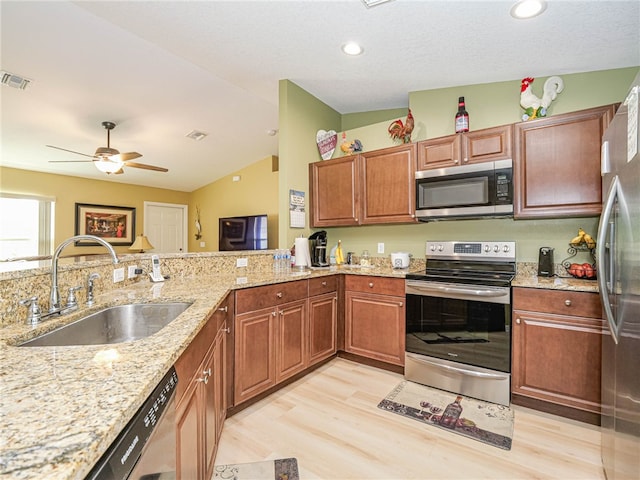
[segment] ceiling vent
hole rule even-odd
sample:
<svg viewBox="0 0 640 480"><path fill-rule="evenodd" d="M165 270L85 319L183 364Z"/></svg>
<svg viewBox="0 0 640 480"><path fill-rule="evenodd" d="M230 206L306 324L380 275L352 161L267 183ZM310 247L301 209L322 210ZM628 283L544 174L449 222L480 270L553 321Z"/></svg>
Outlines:
<svg viewBox="0 0 640 480"><path fill-rule="evenodd" d="M23 90L27 88L32 81L32 80L4 71L0 71L1 79L1 83L8 86L19 89Z"/></svg>
<svg viewBox="0 0 640 480"><path fill-rule="evenodd" d="M209 134L199 131L193 130L187 134L186 133L186 137L190 138L197 141L201 140L207 136Z"/></svg>
<svg viewBox="0 0 640 480"><path fill-rule="evenodd" d="M362 1L367 8L369 8L385 3L392 1L390 0L362 0Z"/></svg>

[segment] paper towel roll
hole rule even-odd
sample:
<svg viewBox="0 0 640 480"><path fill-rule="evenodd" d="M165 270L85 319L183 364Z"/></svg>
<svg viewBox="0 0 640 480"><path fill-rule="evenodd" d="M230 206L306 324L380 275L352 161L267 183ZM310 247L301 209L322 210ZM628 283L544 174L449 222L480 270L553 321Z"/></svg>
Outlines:
<svg viewBox="0 0 640 480"><path fill-rule="evenodd" d="M295 263L295 267L304 268L311 266L310 252L309 247L309 242L307 238L301 237L295 239L295 252L296 258Z"/></svg>

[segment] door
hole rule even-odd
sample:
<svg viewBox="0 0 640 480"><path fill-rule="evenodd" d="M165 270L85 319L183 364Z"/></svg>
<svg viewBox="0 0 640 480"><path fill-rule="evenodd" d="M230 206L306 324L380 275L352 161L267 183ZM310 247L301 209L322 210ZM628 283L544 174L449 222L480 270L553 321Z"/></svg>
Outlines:
<svg viewBox="0 0 640 480"><path fill-rule="evenodd" d="M144 233L154 247L153 253L167 253L186 252L188 244L187 237L187 226L186 224L188 209L187 205L149 202L144 202Z"/></svg>

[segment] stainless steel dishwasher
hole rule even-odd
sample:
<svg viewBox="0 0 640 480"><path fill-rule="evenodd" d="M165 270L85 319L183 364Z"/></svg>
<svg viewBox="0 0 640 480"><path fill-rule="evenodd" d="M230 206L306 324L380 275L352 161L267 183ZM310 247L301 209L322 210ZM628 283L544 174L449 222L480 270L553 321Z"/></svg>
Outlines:
<svg viewBox="0 0 640 480"><path fill-rule="evenodd" d="M175 392L178 381L178 377L174 367L172 367L144 403L124 429L97 463L86 478L92 480L109 480L132 479L145 480L167 480L176 478L176 438L175 415Z"/></svg>

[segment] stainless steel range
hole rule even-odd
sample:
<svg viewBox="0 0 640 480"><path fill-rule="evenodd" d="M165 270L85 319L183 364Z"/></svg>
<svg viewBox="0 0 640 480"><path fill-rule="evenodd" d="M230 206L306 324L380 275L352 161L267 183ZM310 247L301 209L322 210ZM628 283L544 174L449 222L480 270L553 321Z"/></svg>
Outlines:
<svg viewBox="0 0 640 480"><path fill-rule="evenodd" d="M406 342L405 379L418 383L505 405L510 405L511 339L511 283L516 273L515 242L426 242L426 272L406 275Z"/></svg>

